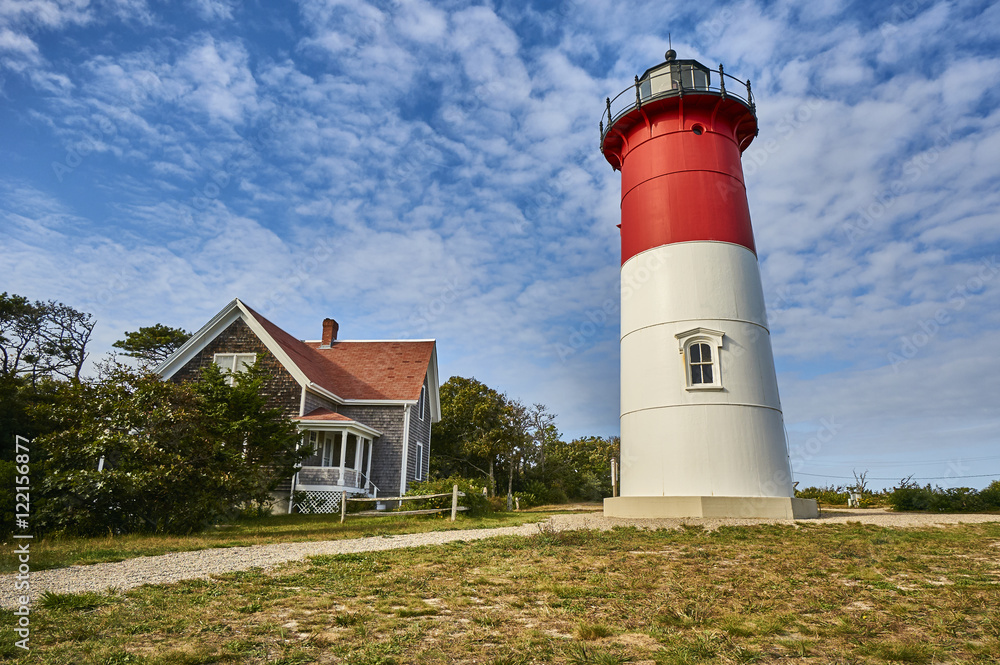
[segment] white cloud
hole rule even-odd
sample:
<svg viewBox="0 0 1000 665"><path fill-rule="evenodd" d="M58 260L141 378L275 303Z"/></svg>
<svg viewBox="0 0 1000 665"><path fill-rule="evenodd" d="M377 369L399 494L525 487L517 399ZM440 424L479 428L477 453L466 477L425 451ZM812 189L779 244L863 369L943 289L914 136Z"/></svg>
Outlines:
<svg viewBox="0 0 1000 665"><path fill-rule="evenodd" d="M230 0L191 0L191 4L196 12L202 19L207 21L222 20L229 20L233 18L234 3Z"/></svg>
<svg viewBox="0 0 1000 665"><path fill-rule="evenodd" d="M220 119L230 123L241 123L249 112L253 112L257 105L256 93L257 85L248 65L248 55L240 44L232 42L217 42L213 37L203 36L178 60L174 74L190 85L190 92L182 96L181 102L189 102L205 111L213 119Z"/></svg>
<svg viewBox="0 0 1000 665"><path fill-rule="evenodd" d="M448 21L446 13L421 0L404 0L399 3L398 11L394 13L393 20L396 29L400 34L418 42L429 44L437 42L444 37L448 25Z"/></svg>
<svg viewBox="0 0 1000 665"><path fill-rule="evenodd" d="M0 51L18 55L23 58L30 61L36 61L39 57L39 51L37 45L27 35L16 33L4 27L0 32Z"/></svg>
<svg viewBox="0 0 1000 665"><path fill-rule="evenodd" d="M90 0L3 0L0 4L0 16L10 23L15 24L40 26L47 28L59 28L75 24L86 24L92 20Z"/></svg>

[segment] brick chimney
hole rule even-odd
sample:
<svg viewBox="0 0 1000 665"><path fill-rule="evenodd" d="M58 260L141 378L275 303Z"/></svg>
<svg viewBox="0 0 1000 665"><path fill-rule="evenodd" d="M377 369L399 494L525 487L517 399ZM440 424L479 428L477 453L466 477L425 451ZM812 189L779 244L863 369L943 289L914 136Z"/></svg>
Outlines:
<svg viewBox="0 0 1000 665"><path fill-rule="evenodd" d="M339 325L333 318L325 318L323 321L323 330L322 335L321 348L328 348L332 346L332 342L336 340L339 329Z"/></svg>

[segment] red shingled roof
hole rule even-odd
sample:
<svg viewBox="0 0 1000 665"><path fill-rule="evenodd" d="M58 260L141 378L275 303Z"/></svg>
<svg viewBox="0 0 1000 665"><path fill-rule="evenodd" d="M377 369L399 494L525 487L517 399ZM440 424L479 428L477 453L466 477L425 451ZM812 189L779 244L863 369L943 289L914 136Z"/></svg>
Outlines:
<svg viewBox="0 0 1000 665"><path fill-rule="evenodd" d="M431 361L435 341L334 341L331 348L319 348L320 342L304 342L295 338L244 304L244 306L310 380L344 399L381 400L417 400Z"/></svg>

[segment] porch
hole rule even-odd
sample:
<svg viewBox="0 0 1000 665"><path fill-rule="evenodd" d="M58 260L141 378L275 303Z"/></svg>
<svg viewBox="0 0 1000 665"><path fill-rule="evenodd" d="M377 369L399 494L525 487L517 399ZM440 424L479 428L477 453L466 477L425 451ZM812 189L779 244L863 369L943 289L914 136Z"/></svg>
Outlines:
<svg viewBox="0 0 1000 665"><path fill-rule="evenodd" d="M381 436L380 432L344 416L327 410L319 409L295 420L302 435L302 446L311 450L312 454L304 460L291 482L288 512L330 513L339 511L342 493L376 498L379 490L371 481L372 455L376 439Z"/></svg>

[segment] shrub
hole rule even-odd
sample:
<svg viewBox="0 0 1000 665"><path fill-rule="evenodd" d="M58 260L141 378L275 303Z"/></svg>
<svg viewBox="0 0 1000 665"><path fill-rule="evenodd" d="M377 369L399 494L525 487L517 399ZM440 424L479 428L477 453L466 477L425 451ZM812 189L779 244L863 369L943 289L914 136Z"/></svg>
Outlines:
<svg viewBox="0 0 1000 665"><path fill-rule="evenodd" d="M897 511L921 511L929 509L931 490L929 483L926 488L922 488L916 483L909 479L905 479L889 493L888 498L890 506Z"/></svg>
<svg viewBox="0 0 1000 665"><path fill-rule="evenodd" d="M14 461L0 460L0 483L4 490L0 495L0 531L0 537L5 537L10 534L15 523L15 490L16 465Z"/></svg>
<svg viewBox="0 0 1000 665"><path fill-rule="evenodd" d="M814 499L819 503L829 505L847 505L849 494L844 487L831 485L824 488L810 487L800 490L796 489L795 493L797 498Z"/></svg>
<svg viewBox="0 0 1000 665"><path fill-rule="evenodd" d="M559 486L545 483L539 480L530 480L525 487L526 491L525 494L529 494L536 498L538 503L534 505L567 503L569 500L563 488ZM522 499L522 508L525 507Z"/></svg>
<svg viewBox="0 0 1000 665"><path fill-rule="evenodd" d="M976 512L1000 509L1000 481L995 481L982 491L964 487L944 489L940 487L920 486L907 477L888 494L888 502L896 511L963 512Z"/></svg>
<svg viewBox="0 0 1000 665"><path fill-rule="evenodd" d="M221 517L233 516L253 505L263 508L270 499L270 491L289 475L306 451L295 449L299 438L294 425L279 410L268 408L260 390L265 374L256 367L239 374L231 387L216 365L210 363L198 382L178 384L116 365L97 381L62 383L45 414L59 427L34 439L32 446L33 526L38 532L85 536L110 533L157 532L186 533L200 528Z"/></svg>
<svg viewBox="0 0 1000 665"><path fill-rule="evenodd" d="M457 484L460 491L465 493L464 497L459 497L459 505L469 507L467 514L475 516L486 514L494 511L489 500L482 492L482 487L476 485L467 479L454 476L447 478L433 479L411 484L406 496L417 496L427 494L451 494L453 486ZM447 496L411 502L404 506L404 510L411 509L450 508L451 504L451 497Z"/></svg>
<svg viewBox="0 0 1000 665"><path fill-rule="evenodd" d="M490 512L507 512L507 499L506 495L496 495L492 497L483 497L486 499Z"/></svg>
<svg viewBox="0 0 1000 665"><path fill-rule="evenodd" d="M519 505L520 509L528 509L542 504L542 503L537 496L530 492L515 492L514 496L519 502L515 505Z"/></svg>
<svg viewBox="0 0 1000 665"><path fill-rule="evenodd" d="M983 501L984 509L987 510L1000 510L1000 480L993 481L993 482L980 492L980 496Z"/></svg>

